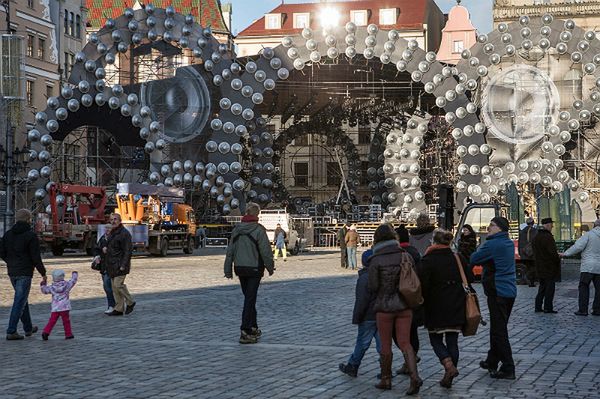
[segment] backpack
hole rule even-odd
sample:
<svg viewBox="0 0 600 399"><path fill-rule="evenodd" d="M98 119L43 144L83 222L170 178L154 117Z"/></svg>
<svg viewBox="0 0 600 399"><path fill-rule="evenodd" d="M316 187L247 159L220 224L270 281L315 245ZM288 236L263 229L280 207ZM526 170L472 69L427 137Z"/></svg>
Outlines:
<svg viewBox="0 0 600 399"><path fill-rule="evenodd" d="M533 258L534 256L532 241L530 237L531 231L534 228L529 228L527 232L527 241L525 245L524 245L522 249L522 253L525 257L529 258Z"/></svg>

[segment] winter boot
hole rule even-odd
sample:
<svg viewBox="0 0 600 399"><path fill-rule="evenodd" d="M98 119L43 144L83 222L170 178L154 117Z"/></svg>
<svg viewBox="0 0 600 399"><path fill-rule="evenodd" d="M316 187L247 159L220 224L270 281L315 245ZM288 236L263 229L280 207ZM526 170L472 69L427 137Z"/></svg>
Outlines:
<svg viewBox="0 0 600 399"><path fill-rule="evenodd" d="M381 354L380 357L381 379L379 383L375 387L379 389L390 390L392 386L391 387L392 362L393 356L392 354L386 355Z"/></svg>
<svg viewBox="0 0 600 399"><path fill-rule="evenodd" d="M353 377L357 377L358 367L353 365L349 364L340 363L339 366L340 371L341 371L349 376Z"/></svg>
<svg viewBox="0 0 600 399"><path fill-rule="evenodd" d="M444 366L445 372L443 377L440 383L441 386L447 388L452 388L452 382L455 377L459 375L459 373L452 360L450 357L441 360L442 365Z"/></svg>
<svg viewBox="0 0 600 399"><path fill-rule="evenodd" d="M413 350L411 350L404 353L405 361L409 370L410 374L410 384L409 388L406 392L406 395L414 395L418 393L423 383L418 374L416 356Z"/></svg>

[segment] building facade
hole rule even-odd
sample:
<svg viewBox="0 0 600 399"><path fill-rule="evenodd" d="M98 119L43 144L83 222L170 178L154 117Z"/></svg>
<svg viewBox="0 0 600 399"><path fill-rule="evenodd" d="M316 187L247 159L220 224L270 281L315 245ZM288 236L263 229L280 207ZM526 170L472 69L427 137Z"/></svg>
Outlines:
<svg viewBox="0 0 600 399"><path fill-rule="evenodd" d="M440 43L442 31L445 21L445 16L433 0L391 0L386 2L371 0L369 1L344 1L292 4L282 3L244 29L236 36L235 41L238 56L245 56L257 54L263 47L275 47L281 43L281 39L286 36L299 34L305 26L314 30L322 29L323 23L328 24L335 23L344 24L350 21L354 22L357 26L366 26L370 24L376 24L382 29L390 30L395 29L400 32L400 36L407 40L416 39L420 47L429 51L437 51Z"/></svg>
<svg viewBox="0 0 600 399"><path fill-rule="evenodd" d="M585 30L596 30L600 24L600 1L596 0L494 0L493 17L494 27L503 22L512 22L517 20L519 16L526 15L532 17L541 16L545 14L552 14L555 18L568 19L572 19L577 25Z"/></svg>
<svg viewBox="0 0 600 399"><path fill-rule="evenodd" d="M471 21L468 9L458 4L449 11L447 22L443 30L441 44L437 54L437 59L445 63L457 64L461 57L461 53L464 49L468 49L476 43L476 30Z"/></svg>

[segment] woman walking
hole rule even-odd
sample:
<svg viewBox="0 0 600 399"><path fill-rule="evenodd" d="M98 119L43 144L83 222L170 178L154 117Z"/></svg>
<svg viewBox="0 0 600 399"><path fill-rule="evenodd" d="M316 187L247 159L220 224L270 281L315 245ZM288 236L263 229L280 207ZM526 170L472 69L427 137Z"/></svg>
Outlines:
<svg viewBox="0 0 600 399"><path fill-rule="evenodd" d="M437 229L433 235L433 245L429 247L421 261L420 276L424 298L425 316L425 325L428 330L431 344L445 371L444 375L440 383L441 387L450 388L453 380L459 373L456 367L459 359L458 336L466 320L465 293L459 268L463 269L469 283L473 282L473 277L466 260L460 255L453 253L450 247L453 236L451 232Z"/></svg>
<svg viewBox="0 0 600 399"><path fill-rule="evenodd" d="M392 363L392 332L395 326L397 342L404 355L405 361L410 373L410 385L406 395L412 395L417 394L422 384L418 374L415 354L410 341L410 333L412 318L412 311L400 295L399 290L399 285L402 263L409 263L412 268L414 264L411 256L399 246L396 234L392 226L384 223L375 230L374 237L373 253L369 265L369 290L376 294L374 309L376 313L376 321L381 341L381 351L380 355L381 377L380 383L376 387L380 389L391 389Z"/></svg>

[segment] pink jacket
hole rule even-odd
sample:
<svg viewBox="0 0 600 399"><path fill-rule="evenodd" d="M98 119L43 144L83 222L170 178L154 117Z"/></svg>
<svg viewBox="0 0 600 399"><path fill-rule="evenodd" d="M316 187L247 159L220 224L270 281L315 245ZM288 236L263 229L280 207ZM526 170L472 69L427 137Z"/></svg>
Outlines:
<svg viewBox="0 0 600 399"><path fill-rule="evenodd" d="M67 311L71 310L71 306L69 296L70 291L77 282L78 273L73 271L71 280L67 281L63 280L62 281L54 282L49 286L42 281L40 285L42 293L47 294L52 294L52 300L51 311L56 312Z"/></svg>

